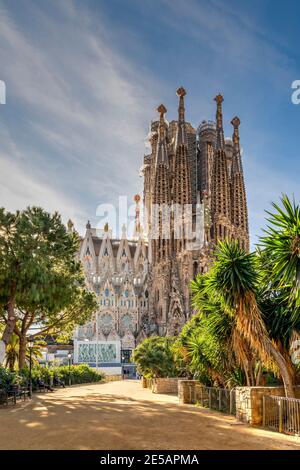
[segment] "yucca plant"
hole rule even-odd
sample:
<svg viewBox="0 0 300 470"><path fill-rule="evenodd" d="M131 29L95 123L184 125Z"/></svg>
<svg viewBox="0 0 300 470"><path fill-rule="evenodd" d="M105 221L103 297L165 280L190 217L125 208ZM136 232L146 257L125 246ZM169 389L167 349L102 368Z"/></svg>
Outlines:
<svg viewBox="0 0 300 470"><path fill-rule="evenodd" d="M210 298L218 299L234 316L235 326L233 331L235 344L235 352L243 362L247 361L247 354L252 351L252 357L256 355L262 362L270 367L278 366L285 387L286 395L294 397L293 380L289 368L283 356L270 339L257 302L257 294L259 277L257 256L253 253L249 254L242 249L237 241L226 240L218 243L216 254L216 260L209 274L203 282L202 299L206 295ZM245 350L243 342L248 346Z"/></svg>
<svg viewBox="0 0 300 470"><path fill-rule="evenodd" d="M243 376L247 385L257 385L257 378L255 374L255 368L257 359L254 352L236 327L236 318L232 309L224 301L220 291L216 292L211 286L211 278L214 274L211 269L205 276L198 275L195 280L191 282L191 288L193 295L193 305L198 314L200 320L197 325L193 325L192 329L197 329L201 332L203 340L203 354L208 353L210 357L214 357L209 352L211 348L213 337L215 343L214 350L219 350L217 355L218 361L214 365L223 378L224 384L229 384L235 370L241 366L243 370ZM212 371L213 362L211 362L210 369ZM191 326L195 319L191 319Z"/></svg>
<svg viewBox="0 0 300 470"><path fill-rule="evenodd" d="M280 293L281 301L287 301L290 306L295 308L297 315L299 315L300 299L300 208L295 201L291 202L287 195L283 195L281 199L282 208L277 203L272 203L275 212L266 211L269 217L267 218L268 226L264 231L264 235L260 239L260 247L263 253L264 259L268 260L268 269L267 273L269 277L268 281L270 287Z"/></svg>

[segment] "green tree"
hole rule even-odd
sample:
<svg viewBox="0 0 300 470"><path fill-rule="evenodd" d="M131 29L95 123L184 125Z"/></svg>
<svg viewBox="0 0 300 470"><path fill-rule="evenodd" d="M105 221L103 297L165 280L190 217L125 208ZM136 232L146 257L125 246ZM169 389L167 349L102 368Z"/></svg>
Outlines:
<svg viewBox="0 0 300 470"><path fill-rule="evenodd" d="M282 207L274 203L272 205L275 210L274 212L267 211L268 216L268 227L264 231L265 235L260 238L261 255L266 263L264 271L266 275L265 281L268 285L270 290L276 291L277 295L277 302L282 301L295 309L295 314L299 317L300 297L300 207L290 200L287 195L283 195L281 199Z"/></svg>
<svg viewBox="0 0 300 470"><path fill-rule="evenodd" d="M234 383L256 385L259 378L256 373L256 359L255 355L237 329L234 314L221 300L216 297L214 292L207 288L211 271L205 275L198 275L191 285L193 296L193 305L198 313L185 325L179 337L179 342L186 351L186 356L189 362L189 367L193 374L199 378L202 382L210 384L217 383L223 386L230 386Z"/></svg>
<svg viewBox="0 0 300 470"><path fill-rule="evenodd" d="M274 212L268 212L268 226L260 240L258 250L258 256L260 264L261 284L259 295L260 307L271 338L275 343L287 362L291 376L296 377L297 369L293 366L290 356L290 346L294 339L299 339L300 327L299 283L300 269L300 208L284 194L281 199L281 207L273 203Z"/></svg>
<svg viewBox="0 0 300 470"><path fill-rule="evenodd" d="M83 325L91 318L92 313L96 310L98 305L96 297L94 293L87 290L79 284L83 281L81 272L67 287L65 283L65 279L63 279L64 289L70 289L69 296L69 304L61 311L57 302L57 308L53 308L52 303L48 304L48 297L42 303L38 302L31 302L24 311L22 308L18 310L18 315L15 327L15 333L18 337L20 346L19 359L19 369L23 368L25 363L27 339L33 323L37 323L39 327L35 333L31 332L30 337L34 339L48 335L52 335L59 341L67 341L71 339L76 326ZM60 290L65 299L66 291ZM69 278L67 282L72 281Z"/></svg>
<svg viewBox="0 0 300 470"><path fill-rule="evenodd" d="M225 241L218 244L216 252L216 259L214 264L195 298L195 306L206 296L218 300L234 317L234 345L235 354L242 359L245 351L242 343L246 344L246 350L254 353L261 361L269 367L278 367L285 386L286 396L294 396L293 379L287 362L270 338L257 301L258 284L260 279L259 274L257 257L255 253L247 254L236 241ZM246 355L242 363L248 360Z"/></svg>
<svg viewBox="0 0 300 470"><path fill-rule="evenodd" d="M52 215L37 207L31 207L24 211L13 214L0 208L0 297L2 320L5 326L2 339L7 346L14 332L18 335L20 342L19 360L21 367L24 363L26 352L26 334L34 322L42 325L42 331L46 333L69 327L73 327L76 322L80 323L87 319L96 307L96 300L93 294L84 289L84 277L80 262L76 260L79 243L77 233L69 233L64 226L58 213Z"/></svg>

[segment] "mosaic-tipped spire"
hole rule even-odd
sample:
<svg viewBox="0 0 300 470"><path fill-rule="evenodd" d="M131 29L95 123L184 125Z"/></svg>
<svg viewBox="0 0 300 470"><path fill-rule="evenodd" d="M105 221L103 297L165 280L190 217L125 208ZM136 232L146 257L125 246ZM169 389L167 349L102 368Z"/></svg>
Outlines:
<svg viewBox="0 0 300 470"><path fill-rule="evenodd" d="M232 168L231 173L233 174L242 172L241 156L240 147L239 127L240 123L240 120L237 116L232 119L231 123L233 126L233 134L232 138L233 144L233 155Z"/></svg>
<svg viewBox="0 0 300 470"><path fill-rule="evenodd" d="M185 121L185 112L184 101L184 97L186 94L185 88L181 87L176 91L178 98L179 96L178 117L178 124L177 133L176 148L178 145L182 145L186 144L186 140Z"/></svg>
<svg viewBox="0 0 300 470"><path fill-rule="evenodd" d="M216 149L219 150L225 150L224 137L223 123L222 108L222 103L224 100L222 95L218 94L214 99L215 100L217 104L216 117Z"/></svg>
<svg viewBox="0 0 300 470"><path fill-rule="evenodd" d="M158 135L157 150L156 163L168 163L167 147L166 138L166 123L164 117L164 116L167 111L166 107L162 104L157 108L157 110L160 115L159 120Z"/></svg>
<svg viewBox="0 0 300 470"><path fill-rule="evenodd" d="M137 193L134 197L134 201L136 205L135 210L135 223L134 236L137 237L138 237L141 231L140 216L140 208L139 203L141 199L140 195L138 194Z"/></svg>
<svg viewBox="0 0 300 470"><path fill-rule="evenodd" d="M243 173L240 148L240 143L239 130L240 120L238 117L234 117L231 122L233 126L233 155L231 173L231 218L233 226L233 235L239 242L244 249L249 250L249 239L248 218L246 194Z"/></svg>

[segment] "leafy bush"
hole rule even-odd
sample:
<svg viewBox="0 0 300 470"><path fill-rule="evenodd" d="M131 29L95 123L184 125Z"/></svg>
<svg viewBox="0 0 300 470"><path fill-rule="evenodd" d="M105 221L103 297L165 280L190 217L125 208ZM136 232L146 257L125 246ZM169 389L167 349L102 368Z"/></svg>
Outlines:
<svg viewBox="0 0 300 470"><path fill-rule="evenodd" d="M143 342L138 345L133 354L133 360L137 365L138 371L145 377L150 378L176 377L180 375L179 370L176 365L174 358L173 346L174 344L175 338L169 337L162 337L154 336L144 340Z"/></svg>
<svg viewBox="0 0 300 470"><path fill-rule="evenodd" d="M79 384L104 381L104 373L100 373L85 364L80 365L71 365L71 367L67 366L48 367L36 366L32 368L32 376L33 388L37 387L37 380L42 380L47 384L53 384L53 377L56 376L68 385L69 383L69 376L71 380L71 384ZM13 384L18 384L27 386L29 382L29 369L25 368L18 372L13 372L0 366L0 388L8 389Z"/></svg>
<svg viewBox="0 0 300 470"><path fill-rule="evenodd" d="M72 365L69 370L69 366L63 366L53 367L51 370L53 376L56 375L60 379L64 381L67 385L70 377L72 384L80 384L85 383L98 382L104 379L104 373L100 373L96 371L84 363L80 365Z"/></svg>
<svg viewBox="0 0 300 470"><path fill-rule="evenodd" d="M7 390L9 387L13 382L14 376L15 374L9 370L5 368L0 366L0 389L2 389Z"/></svg>

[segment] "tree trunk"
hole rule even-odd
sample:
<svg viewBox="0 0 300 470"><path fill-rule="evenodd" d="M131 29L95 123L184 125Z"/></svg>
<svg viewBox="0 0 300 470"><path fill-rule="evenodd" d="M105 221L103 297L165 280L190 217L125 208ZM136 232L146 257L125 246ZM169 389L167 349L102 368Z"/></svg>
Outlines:
<svg viewBox="0 0 300 470"><path fill-rule="evenodd" d="M288 366L283 356L282 355L270 341L270 353L274 359L278 366L284 384L285 392L286 397L293 398L295 398L294 386L293 381L293 375L292 375Z"/></svg>
<svg viewBox="0 0 300 470"><path fill-rule="evenodd" d="M263 363L259 362L258 369L257 371L255 385L257 386L261 385L262 369L262 364Z"/></svg>
<svg viewBox="0 0 300 470"><path fill-rule="evenodd" d="M26 335L22 334L19 338L19 369L23 369L25 367L26 363L26 350L27 342Z"/></svg>
<svg viewBox="0 0 300 470"><path fill-rule="evenodd" d="M249 371L251 383L251 386L255 386L256 382L255 384L254 369L254 360L252 359L249 363Z"/></svg>
<svg viewBox="0 0 300 470"><path fill-rule="evenodd" d="M15 309L15 301L14 296L9 299L7 307L8 316L5 328L2 337L2 339L6 346L10 342L12 335L13 334L16 322Z"/></svg>

